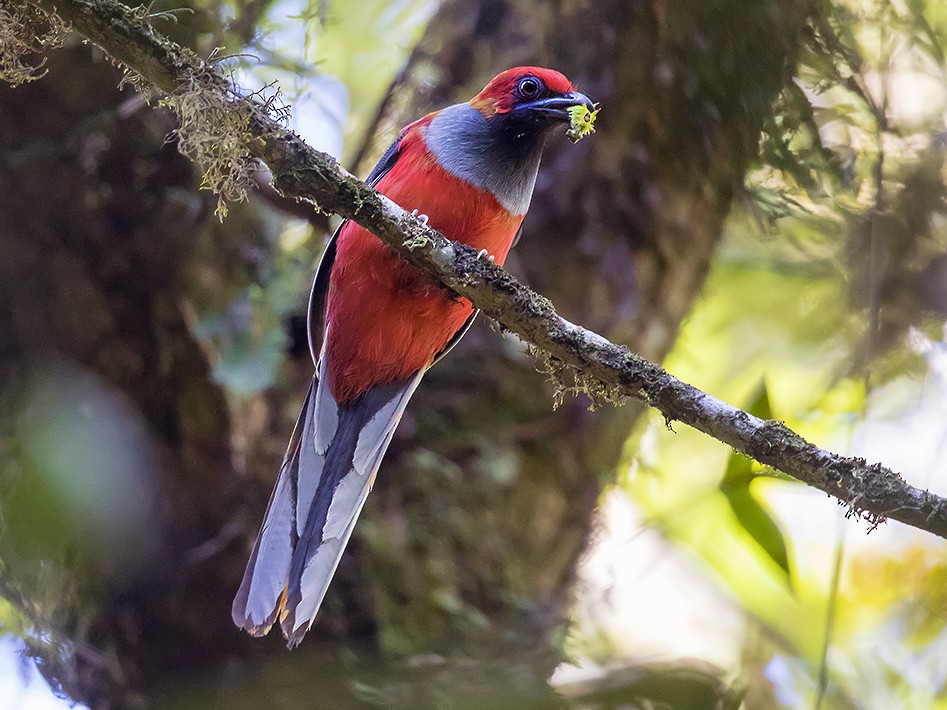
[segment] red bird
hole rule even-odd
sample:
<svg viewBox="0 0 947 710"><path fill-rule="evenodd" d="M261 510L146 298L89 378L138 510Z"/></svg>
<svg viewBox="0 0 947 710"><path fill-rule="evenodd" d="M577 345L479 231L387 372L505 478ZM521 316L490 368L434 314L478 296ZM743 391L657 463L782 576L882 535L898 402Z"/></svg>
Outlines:
<svg viewBox="0 0 947 710"><path fill-rule="evenodd" d="M309 339L316 372L294 431L231 613L236 625L257 636L266 634L278 618L290 649L298 644L311 626L405 407L424 373L459 340L477 314L469 300L457 298L357 224L346 221L329 242L315 277L309 303ZM569 123L571 107L594 104L556 70L522 66L500 73L472 100L430 114L405 127L367 179L370 184L404 208L426 214L431 226L449 238L487 252L501 266L517 237L530 202L545 141L553 129Z"/></svg>

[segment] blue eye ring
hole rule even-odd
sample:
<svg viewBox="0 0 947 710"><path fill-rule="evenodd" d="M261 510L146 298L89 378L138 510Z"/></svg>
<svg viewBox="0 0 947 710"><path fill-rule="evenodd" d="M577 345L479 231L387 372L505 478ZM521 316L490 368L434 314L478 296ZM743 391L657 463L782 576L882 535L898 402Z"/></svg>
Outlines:
<svg viewBox="0 0 947 710"><path fill-rule="evenodd" d="M531 76L526 76L519 80L517 87L517 92L523 99L532 100L539 96L543 88L543 84L538 78Z"/></svg>

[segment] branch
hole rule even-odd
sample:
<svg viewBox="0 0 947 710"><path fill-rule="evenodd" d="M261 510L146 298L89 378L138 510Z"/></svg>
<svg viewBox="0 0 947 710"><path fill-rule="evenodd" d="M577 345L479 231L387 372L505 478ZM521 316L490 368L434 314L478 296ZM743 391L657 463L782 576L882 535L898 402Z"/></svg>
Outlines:
<svg viewBox="0 0 947 710"><path fill-rule="evenodd" d="M413 264L439 279L447 288L468 299L489 316L533 346L556 375L573 368L577 385L594 397L617 403L627 397L639 398L659 410L667 420L684 422L749 456L833 496L850 507L849 513L877 524L890 517L947 539L947 500L907 484L898 474L883 466L825 451L811 444L779 422L757 418L687 384L632 352L560 317L548 300L517 282L508 273L463 244L451 242L342 169L332 157L314 150L274 118L271 103L239 96L212 64L160 36L145 20L145 16L112 0L29 0L50 13L55 13L150 85L167 95L165 101L181 114L185 98L201 97L200 105L224 106L242 119L233 125L244 126L237 169L251 156L266 163L272 173L274 187L287 197L314 201L322 210L339 214L369 230ZM233 142L234 134L210 134L216 127L197 116L197 126L219 143Z"/></svg>

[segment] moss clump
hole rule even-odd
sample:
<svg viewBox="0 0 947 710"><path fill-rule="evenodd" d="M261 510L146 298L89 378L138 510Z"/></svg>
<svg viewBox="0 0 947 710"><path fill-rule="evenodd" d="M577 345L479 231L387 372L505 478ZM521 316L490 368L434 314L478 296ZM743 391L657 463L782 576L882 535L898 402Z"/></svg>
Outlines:
<svg viewBox="0 0 947 710"><path fill-rule="evenodd" d="M410 250L413 251L420 249L429 249L436 245L434 241L423 234L414 234L403 242L404 246Z"/></svg>
<svg viewBox="0 0 947 710"><path fill-rule="evenodd" d="M566 133L567 137L573 142L577 142L583 138L595 132L594 123L599 112L599 105L589 106L584 104L574 106L569 109L570 119L570 126Z"/></svg>
<svg viewBox="0 0 947 710"><path fill-rule="evenodd" d="M251 129L255 111L261 108L277 120L286 120L290 109L283 103L277 89L266 98L261 91L245 97L226 85L224 79L212 69L212 65L206 65L204 69L191 75L181 88L162 100L162 104L171 107L179 118L179 126L176 132L179 152L201 165L203 173L201 188L211 190L218 195L217 215L221 220L227 215L227 202L245 200L253 182L252 176L258 164L251 151L252 144L258 140Z"/></svg>
<svg viewBox="0 0 947 710"><path fill-rule="evenodd" d="M411 220L403 220L402 226L407 228L410 235L403 243L405 247L412 251L420 249L430 249L434 247L436 243L433 239L429 237L423 232L417 229L416 225ZM413 217L418 217L416 209L412 214ZM426 225L426 218L423 219Z"/></svg>
<svg viewBox="0 0 947 710"><path fill-rule="evenodd" d="M629 398L618 389L603 382L597 378L585 374L573 366L550 354L527 343L528 352L536 359L538 371L546 375L554 387L553 400L553 410L562 405L566 393L576 397L584 393L590 400L588 409L592 411L605 405L622 406Z"/></svg>
<svg viewBox="0 0 947 710"><path fill-rule="evenodd" d="M48 15L34 6L24 4L0 7L0 79L14 87L36 80L45 75L46 71L43 67L45 60L41 60L36 64L29 63L26 58L60 45L68 30L60 18L55 15Z"/></svg>

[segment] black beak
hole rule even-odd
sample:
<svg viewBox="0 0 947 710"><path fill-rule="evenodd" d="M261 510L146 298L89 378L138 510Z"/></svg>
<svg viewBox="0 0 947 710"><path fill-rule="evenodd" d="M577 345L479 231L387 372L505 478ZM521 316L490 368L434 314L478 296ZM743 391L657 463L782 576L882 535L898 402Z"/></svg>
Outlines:
<svg viewBox="0 0 947 710"><path fill-rule="evenodd" d="M594 102L582 92L575 92L539 100L520 106L521 109L562 121L569 122L571 118L569 111L572 107L583 105L594 107Z"/></svg>

